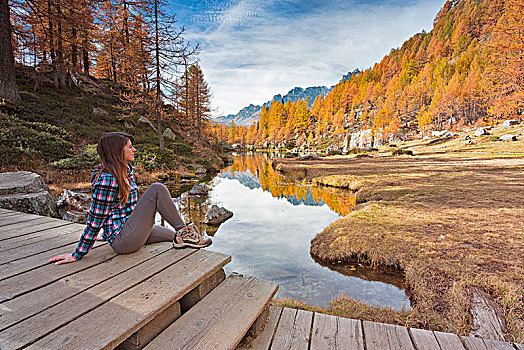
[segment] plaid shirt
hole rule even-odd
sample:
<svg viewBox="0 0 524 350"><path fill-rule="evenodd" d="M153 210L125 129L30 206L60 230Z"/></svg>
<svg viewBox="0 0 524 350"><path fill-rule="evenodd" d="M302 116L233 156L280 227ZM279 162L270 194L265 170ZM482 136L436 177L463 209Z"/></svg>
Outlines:
<svg viewBox="0 0 524 350"><path fill-rule="evenodd" d="M128 180L130 184L130 191L127 203L123 204L119 203L118 195L119 189L116 179L110 174L106 172L101 173L97 180L93 182L92 191L92 200L85 229L80 239L80 241L73 255L75 259L80 260L89 252L95 242L100 229L104 229L103 236L111 244L119 233L136 205L138 197L138 189L134 179L134 169L129 165L128 176Z"/></svg>

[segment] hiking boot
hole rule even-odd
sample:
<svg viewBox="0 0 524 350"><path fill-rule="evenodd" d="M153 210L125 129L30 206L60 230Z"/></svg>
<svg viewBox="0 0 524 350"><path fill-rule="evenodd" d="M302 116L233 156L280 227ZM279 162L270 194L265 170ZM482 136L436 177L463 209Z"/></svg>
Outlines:
<svg viewBox="0 0 524 350"><path fill-rule="evenodd" d="M173 242L173 246L178 249L188 247L198 248L202 248L211 245L212 242L210 238L202 236L199 231L197 227L192 222L185 227L177 231L174 238Z"/></svg>

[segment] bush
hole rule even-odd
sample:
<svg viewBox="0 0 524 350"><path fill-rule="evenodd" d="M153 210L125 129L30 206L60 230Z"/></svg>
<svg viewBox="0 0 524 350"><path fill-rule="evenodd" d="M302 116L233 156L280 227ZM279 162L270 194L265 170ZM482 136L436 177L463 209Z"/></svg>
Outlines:
<svg viewBox="0 0 524 350"><path fill-rule="evenodd" d="M173 142L175 143L168 144L167 147L168 148L178 155L189 156L193 155L192 154L192 147L190 144L186 143L178 142Z"/></svg>
<svg viewBox="0 0 524 350"><path fill-rule="evenodd" d="M16 158L15 153L19 155L23 153L27 158L37 160L52 161L67 157L71 155L73 148L73 144L68 140L72 139L72 135L64 129L50 124L39 122L29 122L21 120L13 116L0 113L0 147L7 152L15 152L14 154L6 153L11 158ZM10 163L17 162L17 159L11 159Z"/></svg>
<svg viewBox="0 0 524 350"><path fill-rule="evenodd" d="M142 166L146 171L152 171L164 168L173 168L177 165L175 152L169 148L165 148L162 152L158 146L141 145L135 154L135 164Z"/></svg>
<svg viewBox="0 0 524 350"><path fill-rule="evenodd" d="M407 155L414 156L413 151L409 150L401 149L395 149L392 151L392 155Z"/></svg>
<svg viewBox="0 0 524 350"><path fill-rule="evenodd" d="M96 151L97 145L88 145L83 149L81 153L72 157L58 160L49 164L51 167L63 169L85 169L90 168L101 161Z"/></svg>

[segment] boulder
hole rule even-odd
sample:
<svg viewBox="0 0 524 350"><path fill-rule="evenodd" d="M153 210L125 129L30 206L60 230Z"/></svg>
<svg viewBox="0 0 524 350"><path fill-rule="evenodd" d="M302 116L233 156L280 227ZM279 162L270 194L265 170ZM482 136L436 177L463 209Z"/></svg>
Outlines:
<svg viewBox="0 0 524 350"><path fill-rule="evenodd" d="M321 158L317 156L312 154L307 154L303 156L297 158L297 160L301 161L308 160L318 160Z"/></svg>
<svg viewBox="0 0 524 350"><path fill-rule="evenodd" d="M170 128L166 128L164 132L163 133L163 137L165 137L174 140L176 139L176 135Z"/></svg>
<svg viewBox="0 0 524 350"><path fill-rule="evenodd" d="M83 224L87 222L88 212L74 211L68 211L62 216L62 220L69 221L75 223L79 223ZM98 237L96 239L100 240Z"/></svg>
<svg viewBox="0 0 524 350"><path fill-rule="evenodd" d="M449 138L457 135L457 134L448 130L444 133L443 133L441 137L444 138Z"/></svg>
<svg viewBox="0 0 524 350"><path fill-rule="evenodd" d="M488 133L484 128L480 127L475 131L474 135L478 137L479 136L485 135L489 135L489 131Z"/></svg>
<svg viewBox="0 0 524 350"><path fill-rule="evenodd" d="M442 138L448 138L457 135L449 130L443 130L441 131L432 131L432 135L433 137Z"/></svg>
<svg viewBox="0 0 524 350"><path fill-rule="evenodd" d="M519 123L519 121L515 119L511 119L513 120L505 120L503 123L503 128L510 128L511 126L518 125Z"/></svg>
<svg viewBox="0 0 524 350"><path fill-rule="evenodd" d="M78 223L85 223L87 220L87 216L90 206L91 202L91 198L86 194L75 192L68 190L64 189L62 194L58 197L57 203L58 211L63 220L70 221Z"/></svg>
<svg viewBox="0 0 524 350"><path fill-rule="evenodd" d="M205 175L207 172L207 171L204 167L200 166L198 167L194 170L194 173L199 176Z"/></svg>
<svg viewBox="0 0 524 350"><path fill-rule="evenodd" d="M108 115L109 113L105 110L101 108L94 107L92 111L93 114L96 115Z"/></svg>
<svg viewBox="0 0 524 350"><path fill-rule="evenodd" d="M143 116L141 116L138 121L141 123L148 124L152 129L156 131L156 129L150 120Z"/></svg>
<svg viewBox="0 0 524 350"><path fill-rule="evenodd" d="M516 141L519 134L507 134L499 137L499 140L502 141Z"/></svg>
<svg viewBox="0 0 524 350"><path fill-rule="evenodd" d="M0 174L0 207L3 208L28 213L46 216L59 217L55 199L48 187L43 180L38 174L26 171L10 172Z"/></svg>
<svg viewBox="0 0 524 350"><path fill-rule="evenodd" d="M199 184L195 184L188 194L191 195L196 196L200 196L207 195L208 191L209 191L206 185L201 183L197 183Z"/></svg>
<svg viewBox="0 0 524 350"><path fill-rule="evenodd" d="M210 209L208 211L205 216L204 223L208 225L215 226L219 226L219 225L233 216L233 213L223 207L219 207L216 205L212 205Z"/></svg>

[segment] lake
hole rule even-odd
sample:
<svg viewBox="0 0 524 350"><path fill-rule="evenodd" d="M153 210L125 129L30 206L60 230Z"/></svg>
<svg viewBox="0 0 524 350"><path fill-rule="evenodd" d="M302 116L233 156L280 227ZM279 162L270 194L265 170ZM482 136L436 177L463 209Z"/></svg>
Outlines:
<svg viewBox="0 0 524 350"><path fill-rule="evenodd" d="M403 277L397 273L373 269L357 264L331 266L317 262L310 256L310 241L326 227L341 217L348 214L355 205L355 197L350 191L332 188L319 187L281 176L271 166L271 160L267 155L258 153L251 155L238 155L234 157L233 164L224 169L209 182L209 195L197 197L184 194L174 200L185 220L195 222L201 230L213 237L213 243L208 249L232 256L232 260L225 268L226 274L236 273L254 276L278 282L280 287L277 298L292 298L309 304L327 307L330 301L340 295L345 295L372 305L388 306L396 310L409 309L410 305L403 286ZM201 224L207 210L213 203L234 212L234 216L217 229Z"/></svg>

